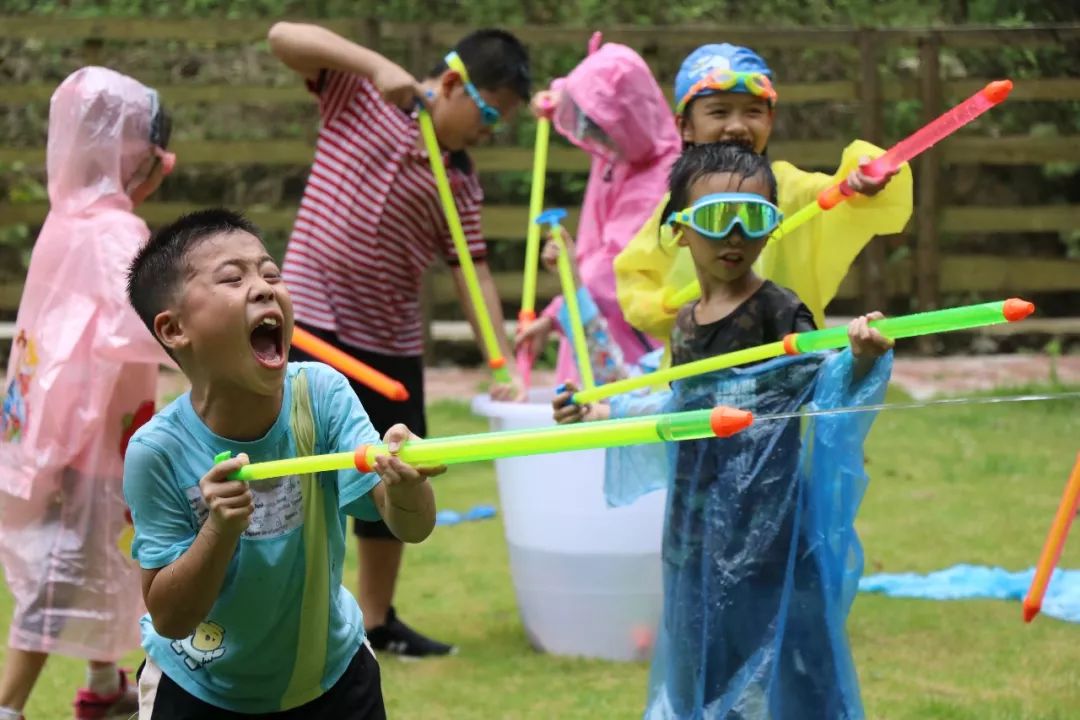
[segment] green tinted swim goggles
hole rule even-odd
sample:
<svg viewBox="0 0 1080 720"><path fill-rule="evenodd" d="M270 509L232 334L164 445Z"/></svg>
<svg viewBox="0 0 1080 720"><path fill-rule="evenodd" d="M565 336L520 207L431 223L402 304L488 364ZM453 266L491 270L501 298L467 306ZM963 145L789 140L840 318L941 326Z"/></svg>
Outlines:
<svg viewBox="0 0 1080 720"><path fill-rule="evenodd" d="M783 213L774 205L759 195L747 193L716 193L705 196L688 208L670 214L666 221L669 225L680 224L689 226L703 236L716 240L727 237L737 223L744 237L749 240L760 240L769 236L783 220Z"/></svg>

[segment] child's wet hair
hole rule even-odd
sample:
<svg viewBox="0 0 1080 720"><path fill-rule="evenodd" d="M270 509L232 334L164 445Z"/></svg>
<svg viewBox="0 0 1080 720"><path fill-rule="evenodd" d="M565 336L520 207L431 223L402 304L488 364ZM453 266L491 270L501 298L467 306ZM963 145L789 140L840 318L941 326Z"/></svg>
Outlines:
<svg viewBox="0 0 1080 720"><path fill-rule="evenodd" d="M496 29L482 29L473 32L461 39L453 49L458 55L468 71L469 79L477 88L494 92L505 88L510 90L525 102L529 101L531 83L528 52L518 39L511 33ZM448 69L446 62L442 61L431 70L430 77L437 77Z"/></svg>
<svg viewBox="0 0 1080 720"><path fill-rule="evenodd" d="M261 238L258 228L242 214L222 208L213 208L190 213L157 230L132 261L128 272L127 289L129 301L146 326L154 333L154 318L169 306L182 283L186 271L185 260L189 252L203 241L213 236L235 232L246 232Z"/></svg>
<svg viewBox="0 0 1080 720"><path fill-rule="evenodd" d="M691 186L700 179L713 174L728 173L740 178L740 184L746 180L758 177L764 180L768 188L766 199L777 204L777 183L768 158L755 152L752 148L742 142L717 142L686 147L674 164L669 175L670 200L661 217L665 217L688 206Z"/></svg>

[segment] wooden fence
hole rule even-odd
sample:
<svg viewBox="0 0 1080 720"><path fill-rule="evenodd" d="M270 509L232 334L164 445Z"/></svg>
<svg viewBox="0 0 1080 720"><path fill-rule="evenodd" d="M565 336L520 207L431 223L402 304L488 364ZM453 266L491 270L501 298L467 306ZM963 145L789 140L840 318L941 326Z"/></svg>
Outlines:
<svg viewBox="0 0 1080 720"><path fill-rule="evenodd" d="M944 165L1039 165L1080 161L1080 136L1048 137L1030 136L982 137L963 134L925 153L915 164L916 214L908 232L915 233L914 253L907 261L887 263L885 242L872 242L839 293L842 298L860 298L863 307L883 307L890 297L914 295L920 308L937 307L942 293L972 292L999 295L1024 291L1080 291L1080 262L1062 259L940 253L940 234L1013 234L1080 231L1080 205L1059 204L1018 207L990 205L947 206L942 203L941 185ZM857 49L854 76L838 81L777 84L785 105L832 101L857 103L860 136L882 146L897 140L884 133L885 104L899 100L920 100L922 118L929 119L994 78L943 79L939 63L943 50L1002 47L1057 47L1080 41L1080 23L1048 27L1004 28L980 27L893 29L846 28L767 30L720 27L605 27L605 39L633 45L649 59L649 47L686 48L720 39L766 49L788 47ZM270 20L166 20L0 17L0 39L29 38L46 43L82 38L82 58L73 58L72 66L98 62L103 41L171 41L207 44L247 44L264 40ZM449 46L469 29L450 25L389 23L363 20L315 21L374 47L392 41L407 48L407 57L394 57L411 70L430 66L438 50ZM174 146L184 165L309 165L314 151L308 142L271 140L175 142ZM300 87L176 84L158 87L168 104L257 102L272 107L311 101ZM833 167L848 138L770 143L770 155L807 167ZM1046 77L1019 81L1009 101L1055 102L1080 100L1080 77ZM488 239L499 242L522 240L527 222L525 206L489 205L484 209L483 226ZM489 147L475 151L476 164L485 173L529 171L533 155L528 147ZM591 31L582 28L531 27L511 29L534 46L565 45L579 54ZM883 52L894 47L918 48L918 80L884 84L879 67ZM54 88L53 83L4 87L0 94L0 104L46 103ZM0 205L0 226L16 223L39 225L48 209L44 203ZM289 230L295 206L246 208L253 219L266 230ZM585 154L570 148L552 147L548 171L586 172L589 164ZM149 202L138 211L152 225L171 219L192 206L183 203ZM0 148L0 162L43 166L44 147ZM503 299L513 304L520 299L520 273L505 272L495 275ZM432 282L429 300L450 301L454 290L445 272ZM15 307L21 287L18 282L0 286L0 309ZM551 296L556 290L553 279L542 276L539 294Z"/></svg>

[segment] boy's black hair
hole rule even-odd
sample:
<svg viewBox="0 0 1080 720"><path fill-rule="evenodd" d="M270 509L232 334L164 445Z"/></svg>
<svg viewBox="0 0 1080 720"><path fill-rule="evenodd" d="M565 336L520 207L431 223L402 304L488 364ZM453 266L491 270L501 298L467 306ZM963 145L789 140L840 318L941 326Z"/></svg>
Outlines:
<svg viewBox="0 0 1080 720"><path fill-rule="evenodd" d="M128 270L127 289L129 301L146 326L154 333L154 318L167 307L184 278L186 255L203 240L218 234L244 231L261 238L258 228L241 214L224 208L212 208L187 214L156 231L135 257Z"/></svg>
<svg viewBox="0 0 1080 720"><path fill-rule="evenodd" d="M730 173L744 180L756 177L764 179L768 188L767 201L777 204L777 183L768 158L755 152L752 148L742 142L721 142L687 146L672 167L669 177L670 199L663 212L662 219L666 220L670 214L688 206L691 186L702 177L720 173Z"/></svg>
<svg viewBox="0 0 1080 720"><path fill-rule="evenodd" d="M461 59L468 71L469 79L477 88L492 91L507 88L524 101L529 101L531 81L528 52L519 40L511 33L496 29L482 29L473 32L461 39L453 49ZM430 72L429 77L437 77L449 68L443 59Z"/></svg>

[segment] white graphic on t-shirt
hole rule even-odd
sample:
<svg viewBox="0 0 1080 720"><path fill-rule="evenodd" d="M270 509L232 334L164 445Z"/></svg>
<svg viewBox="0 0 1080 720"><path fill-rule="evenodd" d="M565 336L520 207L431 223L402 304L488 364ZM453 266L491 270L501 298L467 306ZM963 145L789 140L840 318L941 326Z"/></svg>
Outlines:
<svg viewBox="0 0 1080 720"><path fill-rule="evenodd" d="M225 629L216 623L210 622L205 622L200 624L192 635L182 640L177 640L171 643L172 649L179 655L184 655L184 662L190 670L196 670L221 657L226 651L224 644Z"/></svg>
<svg viewBox="0 0 1080 720"><path fill-rule="evenodd" d="M249 484L254 498L254 510L248 527L243 534L243 538L262 539L281 536L302 525L303 519L303 499L300 481L295 475L275 480L262 480ZM200 489L197 485L187 488L186 495L193 511L196 515L200 526L205 522L209 514L209 509L202 496Z"/></svg>

